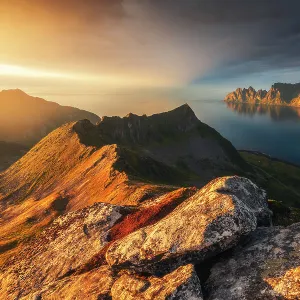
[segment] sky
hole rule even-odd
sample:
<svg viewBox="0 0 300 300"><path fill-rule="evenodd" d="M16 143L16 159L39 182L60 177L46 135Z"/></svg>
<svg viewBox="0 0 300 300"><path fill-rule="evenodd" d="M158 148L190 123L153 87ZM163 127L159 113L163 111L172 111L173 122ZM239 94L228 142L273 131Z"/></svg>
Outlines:
<svg viewBox="0 0 300 300"><path fill-rule="evenodd" d="M1 0L0 11L0 89L20 88L30 94L61 103L91 110L99 114L124 114L131 110L158 111L175 103L193 100L220 100L233 89L250 86L267 89L275 82L300 82L300 1L293 0L94 0Z"/></svg>

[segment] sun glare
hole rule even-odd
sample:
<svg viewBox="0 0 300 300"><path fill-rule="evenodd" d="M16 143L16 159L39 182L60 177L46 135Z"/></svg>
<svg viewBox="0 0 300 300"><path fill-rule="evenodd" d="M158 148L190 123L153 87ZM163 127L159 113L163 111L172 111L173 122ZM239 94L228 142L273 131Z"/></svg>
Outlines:
<svg viewBox="0 0 300 300"><path fill-rule="evenodd" d="M62 79L79 81L91 84L103 84L107 86L143 86L147 87L152 86L166 85L168 84L164 78L140 77L133 76L121 74L120 75L114 74L106 74L98 73L91 74L81 73L71 74L69 73L36 69L21 66L5 64L0 64L0 76L11 77L28 78L34 78L38 79L43 78Z"/></svg>
<svg viewBox="0 0 300 300"><path fill-rule="evenodd" d="M52 77L54 78L65 77L64 75L57 73L51 72L47 72L39 70L24 67L20 66L10 65L4 64L0 64L0 75L9 76L29 77Z"/></svg>

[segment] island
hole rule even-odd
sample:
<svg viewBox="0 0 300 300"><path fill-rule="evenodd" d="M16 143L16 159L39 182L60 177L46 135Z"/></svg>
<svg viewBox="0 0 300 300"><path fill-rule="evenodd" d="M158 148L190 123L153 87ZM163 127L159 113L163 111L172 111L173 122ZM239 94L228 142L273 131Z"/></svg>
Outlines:
<svg viewBox="0 0 300 300"><path fill-rule="evenodd" d="M274 105L289 106L300 107L300 83L293 84L287 83L276 83L272 85L269 91L263 90L261 89L257 91L252 87L246 88L238 88L234 91L230 93L225 97L224 102L230 102L249 103L253 104Z"/></svg>

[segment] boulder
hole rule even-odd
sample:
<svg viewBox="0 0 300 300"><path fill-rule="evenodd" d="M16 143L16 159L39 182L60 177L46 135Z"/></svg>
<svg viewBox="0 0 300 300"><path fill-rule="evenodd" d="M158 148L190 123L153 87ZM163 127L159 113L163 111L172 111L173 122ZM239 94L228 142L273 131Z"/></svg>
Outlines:
<svg viewBox="0 0 300 300"><path fill-rule="evenodd" d="M199 300L203 300L202 295L200 282L194 270L193 264L180 267L174 271L160 278L152 276L147 278L139 275L127 273L123 274L114 284L111 290L112 298L118 300L155 299L164 300L162 299Z"/></svg>
<svg viewBox="0 0 300 300"><path fill-rule="evenodd" d="M78 211L69 213L59 217L43 232L32 241L17 255L9 260L0 270L0 294L6 299L14 299L18 296L24 296L37 290L41 290L45 286L50 284L73 273L79 267L85 264L96 254L108 244L107 237L110 228L130 211L130 208L101 203L97 203Z"/></svg>
<svg viewBox="0 0 300 300"><path fill-rule="evenodd" d="M282 299L300 299L300 222L285 228L283 227L258 228L255 232L250 235L249 240L246 244L238 246L228 258L222 260L213 266L209 277L205 285L205 289L208 300L232 300L251 299L255 300Z"/></svg>
<svg viewBox="0 0 300 300"><path fill-rule="evenodd" d="M246 178L236 177L224 177L215 179L184 202L168 215L153 225L142 228L113 243L108 249L106 255L107 262L114 268L129 268L151 273L174 270L178 266L190 263L200 262L232 247L243 237L256 229L258 222L264 222L269 219L271 213L267 207L266 193Z"/></svg>

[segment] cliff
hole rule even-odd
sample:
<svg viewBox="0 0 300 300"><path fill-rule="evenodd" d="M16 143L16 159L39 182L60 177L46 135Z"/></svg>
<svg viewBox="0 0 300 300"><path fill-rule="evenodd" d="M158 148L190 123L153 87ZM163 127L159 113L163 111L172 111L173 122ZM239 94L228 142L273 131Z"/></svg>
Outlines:
<svg viewBox="0 0 300 300"><path fill-rule="evenodd" d="M235 91L230 93L225 97L224 101L229 102L235 102L256 104L273 105L298 106L300 106L300 83L296 84L274 83L269 91L263 90L259 90L257 91L251 87L247 89L243 89L239 88Z"/></svg>

